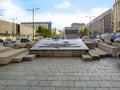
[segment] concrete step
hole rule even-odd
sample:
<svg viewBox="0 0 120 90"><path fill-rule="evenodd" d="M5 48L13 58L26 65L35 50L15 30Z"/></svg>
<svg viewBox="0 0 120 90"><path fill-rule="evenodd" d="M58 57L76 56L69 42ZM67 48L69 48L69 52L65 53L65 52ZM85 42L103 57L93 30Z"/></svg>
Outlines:
<svg viewBox="0 0 120 90"><path fill-rule="evenodd" d="M112 57L112 54L103 50L99 48L95 48L95 50L97 50L102 53L105 54L106 57Z"/></svg>
<svg viewBox="0 0 120 90"><path fill-rule="evenodd" d="M92 50L89 50L88 54L89 52L89 54L93 59L94 60L99 60L100 58L100 56Z"/></svg>
<svg viewBox="0 0 120 90"><path fill-rule="evenodd" d="M0 53L7 51L12 49L13 48L1 46L0 49Z"/></svg>
<svg viewBox="0 0 120 90"><path fill-rule="evenodd" d="M12 62L19 62L23 61L23 59L29 52L30 51L25 51L27 52L24 52L15 57L13 57Z"/></svg>
<svg viewBox="0 0 120 90"><path fill-rule="evenodd" d="M91 61L92 59L92 57L90 55L86 54L82 54L81 56L84 61Z"/></svg>
<svg viewBox="0 0 120 90"><path fill-rule="evenodd" d="M11 50L1 53L0 54L0 65L5 65L11 62L13 58L22 53L28 50L26 49L11 49Z"/></svg>
<svg viewBox="0 0 120 90"><path fill-rule="evenodd" d="M99 48L107 52L111 53L113 57L117 57L119 53L119 47L115 47L110 45L108 45L104 43L99 43L98 45L98 49Z"/></svg>
<svg viewBox="0 0 120 90"><path fill-rule="evenodd" d="M24 61L31 61L37 56L34 54L29 54L24 57L23 58Z"/></svg>
<svg viewBox="0 0 120 90"><path fill-rule="evenodd" d="M97 54L101 57L102 57L102 58L106 56L106 54L102 52L100 52L100 51L96 49L92 49L93 52Z"/></svg>

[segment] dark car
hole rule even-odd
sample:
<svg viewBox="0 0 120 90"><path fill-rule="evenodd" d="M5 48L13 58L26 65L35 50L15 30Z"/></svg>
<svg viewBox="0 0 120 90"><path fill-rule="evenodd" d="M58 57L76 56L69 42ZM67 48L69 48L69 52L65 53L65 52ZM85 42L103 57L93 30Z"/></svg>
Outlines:
<svg viewBox="0 0 120 90"><path fill-rule="evenodd" d="M3 43L5 41L2 39L0 39L0 43Z"/></svg>
<svg viewBox="0 0 120 90"><path fill-rule="evenodd" d="M20 39L21 44L22 43L27 42L31 42L31 40L27 38L24 38Z"/></svg>
<svg viewBox="0 0 120 90"><path fill-rule="evenodd" d="M3 45L10 44L11 43L15 43L15 41L9 38L7 39L5 39L4 43L3 41Z"/></svg>
<svg viewBox="0 0 120 90"><path fill-rule="evenodd" d="M54 40L59 39L58 37L51 37L50 40Z"/></svg>

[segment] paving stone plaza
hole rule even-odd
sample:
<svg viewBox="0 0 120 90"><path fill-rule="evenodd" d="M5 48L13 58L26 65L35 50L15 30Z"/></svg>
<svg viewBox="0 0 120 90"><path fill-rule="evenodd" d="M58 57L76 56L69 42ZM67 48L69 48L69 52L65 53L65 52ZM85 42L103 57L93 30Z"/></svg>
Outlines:
<svg viewBox="0 0 120 90"><path fill-rule="evenodd" d="M3 66L0 67L0 90L120 90L120 62L119 58L103 58L99 60L91 61L81 61L83 60L79 57L39 57L32 61L24 61L20 63L11 63L7 65Z"/></svg>

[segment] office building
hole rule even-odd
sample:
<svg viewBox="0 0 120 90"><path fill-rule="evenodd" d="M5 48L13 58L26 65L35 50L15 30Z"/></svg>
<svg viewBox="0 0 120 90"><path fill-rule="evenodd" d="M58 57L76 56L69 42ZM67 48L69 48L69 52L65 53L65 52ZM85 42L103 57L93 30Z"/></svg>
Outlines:
<svg viewBox="0 0 120 90"><path fill-rule="evenodd" d="M113 17L114 29L113 28L114 32L120 32L120 0L115 0L115 2L113 6Z"/></svg>

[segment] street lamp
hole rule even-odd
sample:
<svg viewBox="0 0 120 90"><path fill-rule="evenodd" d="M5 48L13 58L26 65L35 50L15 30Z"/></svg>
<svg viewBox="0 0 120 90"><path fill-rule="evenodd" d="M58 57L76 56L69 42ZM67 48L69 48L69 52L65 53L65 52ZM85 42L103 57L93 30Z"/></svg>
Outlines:
<svg viewBox="0 0 120 90"><path fill-rule="evenodd" d="M15 28L14 24L14 20L18 18L11 18L13 21L13 32L12 30L13 38L14 40L14 33L15 35L14 26Z"/></svg>
<svg viewBox="0 0 120 90"><path fill-rule="evenodd" d="M91 21L92 17L96 17L94 16L85 16L90 19L90 34L91 32Z"/></svg>
<svg viewBox="0 0 120 90"><path fill-rule="evenodd" d="M104 33L103 28L103 22L104 24L103 19L103 15L101 18L101 34Z"/></svg>
<svg viewBox="0 0 120 90"><path fill-rule="evenodd" d="M28 9L28 11L32 11L33 15L33 41L34 39L34 11L40 9L38 8L31 8L33 9Z"/></svg>

